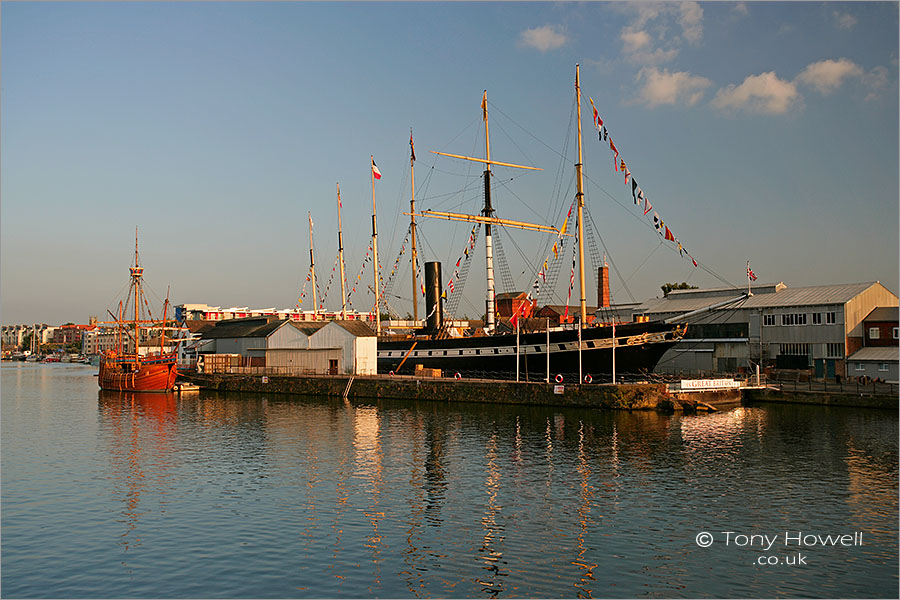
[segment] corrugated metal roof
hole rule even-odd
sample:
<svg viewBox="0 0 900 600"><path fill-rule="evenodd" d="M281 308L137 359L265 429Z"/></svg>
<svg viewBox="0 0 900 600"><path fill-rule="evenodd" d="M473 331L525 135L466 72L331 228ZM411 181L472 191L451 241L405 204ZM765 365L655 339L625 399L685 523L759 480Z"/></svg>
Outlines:
<svg viewBox="0 0 900 600"><path fill-rule="evenodd" d="M215 327L201 335L205 339L237 338L256 337L266 337L289 321L280 320L275 317L254 317L256 318L236 319L232 319L216 323Z"/></svg>
<svg viewBox="0 0 900 600"><path fill-rule="evenodd" d="M864 321L873 321L892 322L896 323L900 318L900 307L895 306L893 307L877 307L865 317Z"/></svg>
<svg viewBox="0 0 900 600"><path fill-rule="evenodd" d="M812 305L845 304L879 282L856 283L791 288L778 286L778 292L761 293L758 289L753 291L754 295L720 310L730 310L734 308L767 308ZM720 301L726 300L731 296L736 298L747 290L729 288L714 290L682 290L670 292L668 297L648 300L635 310L644 314L677 313L700 309ZM765 289L774 289L774 286L765 286Z"/></svg>
<svg viewBox="0 0 900 600"><path fill-rule="evenodd" d="M333 322L352 334L358 337L370 337L376 335L367 323L361 321L351 320L335 320Z"/></svg>
<svg viewBox="0 0 900 600"><path fill-rule="evenodd" d="M307 322L303 321L297 322L291 321L292 325L307 336L311 335L326 325L327 321L311 321Z"/></svg>
<svg viewBox="0 0 900 600"><path fill-rule="evenodd" d="M896 347L868 347L860 349L847 359L849 361L874 361L879 362L900 361L900 348Z"/></svg>

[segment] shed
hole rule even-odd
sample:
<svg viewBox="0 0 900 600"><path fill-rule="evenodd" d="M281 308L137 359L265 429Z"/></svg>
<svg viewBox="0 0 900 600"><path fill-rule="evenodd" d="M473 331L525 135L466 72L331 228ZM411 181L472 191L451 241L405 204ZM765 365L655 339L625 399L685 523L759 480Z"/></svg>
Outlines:
<svg viewBox="0 0 900 600"><path fill-rule="evenodd" d="M324 327L325 323L307 322L298 323L288 320L283 320L270 316L233 319L217 323L213 328L203 333L203 340L213 342L203 344L201 353L230 354L238 354L244 357L262 357L267 349L310 348L309 337L316 331Z"/></svg>
<svg viewBox="0 0 900 600"><path fill-rule="evenodd" d="M365 322L336 320L329 322L309 336L309 347L314 349L341 348L342 361L339 367L340 372L357 375L377 374L377 337Z"/></svg>

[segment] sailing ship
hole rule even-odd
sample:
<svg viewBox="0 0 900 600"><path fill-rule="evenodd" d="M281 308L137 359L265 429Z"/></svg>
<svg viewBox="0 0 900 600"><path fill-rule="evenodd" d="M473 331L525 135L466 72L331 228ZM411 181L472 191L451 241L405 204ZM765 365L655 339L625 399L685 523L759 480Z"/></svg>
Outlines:
<svg viewBox="0 0 900 600"><path fill-rule="evenodd" d="M101 326L112 329L116 336L116 348L103 354L100 359L98 381L101 390L136 392L167 392L173 389L177 374L177 351L165 352L166 315L169 303L168 296L164 302L162 320L153 320L152 315L142 318L142 308L148 306L143 289L143 269L140 265L136 230L135 241L134 263L130 270L130 288L125 301L119 303L118 315L112 315L116 321L102 322ZM158 351L153 351L149 345L141 352L141 345L144 338L143 333L150 334L158 331ZM125 314L134 315L126 319Z"/></svg>
<svg viewBox="0 0 900 600"><path fill-rule="evenodd" d="M534 168L491 160L486 91L481 104L485 130L485 159L434 152L442 155L484 164L484 206L480 215L465 215L427 211L416 213L413 198L410 214L415 232L415 217L433 217L484 224L487 290L485 320L485 336L449 337L443 322L439 263L426 263L426 300L427 322L422 334L405 338L378 336L378 373L411 373L420 364L422 368L441 369L445 376L487 374L493 377L518 379L523 372L526 379L549 379L552 373L557 381L592 380L592 375L623 373L647 373L652 371L664 353L683 338L687 324L650 321L589 325L586 304L584 256L584 201L582 163L581 109L579 68L576 64L575 92L576 96L578 157L576 165L577 246L580 292L580 306L577 327L549 327L543 332L521 334L513 333L499 334L496 327L492 237L491 226L501 225L536 231L561 232L553 227L509 221L495 217L491 201L491 165L534 170ZM416 263L413 259L413 274L415 278Z"/></svg>

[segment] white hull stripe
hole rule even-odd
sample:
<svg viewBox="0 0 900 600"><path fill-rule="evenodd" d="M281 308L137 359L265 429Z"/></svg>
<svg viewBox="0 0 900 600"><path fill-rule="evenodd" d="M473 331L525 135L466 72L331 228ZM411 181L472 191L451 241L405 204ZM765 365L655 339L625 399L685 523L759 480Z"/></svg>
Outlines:
<svg viewBox="0 0 900 600"><path fill-rule="evenodd" d="M516 355L516 346L487 346L489 347L419 350L415 349L409 354L409 358L421 358L451 356L477 356ZM630 346L666 342L666 337L669 332L647 333L634 336L616 338L616 347ZM612 339L602 339L582 341L582 350L604 349L612 347ZM547 354L547 344L521 344L520 349L520 355L531 354ZM550 344L550 353L578 351L578 341ZM378 358L401 358L407 355L408 350L378 350Z"/></svg>

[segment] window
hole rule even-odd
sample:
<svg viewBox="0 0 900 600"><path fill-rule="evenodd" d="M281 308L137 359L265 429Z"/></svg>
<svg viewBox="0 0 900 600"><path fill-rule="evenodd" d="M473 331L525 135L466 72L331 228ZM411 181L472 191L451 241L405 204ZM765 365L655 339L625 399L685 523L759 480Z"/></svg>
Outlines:
<svg viewBox="0 0 900 600"><path fill-rule="evenodd" d="M897 339L900 338L900 327L894 327L893 330L893 339Z"/></svg>
<svg viewBox="0 0 900 600"><path fill-rule="evenodd" d="M774 326L776 323L776 316L771 314L768 314L763 316L763 325L766 326Z"/></svg>
<svg viewBox="0 0 900 600"><path fill-rule="evenodd" d="M860 362L857 362L856 365L855 370L858 371L865 371L865 368L864 363Z"/></svg>
<svg viewBox="0 0 900 600"><path fill-rule="evenodd" d="M812 324L815 325L821 325L822 323L822 313L812 313Z"/></svg>
<svg viewBox="0 0 900 600"><path fill-rule="evenodd" d="M880 331L878 327L870 327L869 330L869 338L872 339L879 339L880 335Z"/></svg>
<svg viewBox="0 0 900 600"><path fill-rule="evenodd" d="M789 343L780 345L780 354L784 355L801 356L809 356L809 344L805 343Z"/></svg>
<svg viewBox="0 0 900 600"><path fill-rule="evenodd" d="M882 372L886 372L890 369L888 363L880 363L879 366L879 371Z"/></svg>
<svg viewBox="0 0 900 600"><path fill-rule="evenodd" d="M782 325L784 326L807 325L807 315L804 313L797 313L793 314L782 314Z"/></svg>
<svg viewBox="0 0 900 600"><path fill-rule="evenodd" d="M827 343L826 346L826 354L828 358L843 358L844 354L844 343Z"/></svg>
<svg viewBox="0 0 900 600"><path fill-rule="evenodd" d="M834 312L829 312L825 313L826 320L826 324L835 324L836 322L836 313Z"/></svg>

